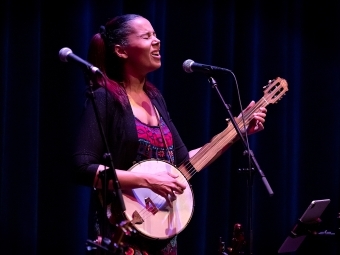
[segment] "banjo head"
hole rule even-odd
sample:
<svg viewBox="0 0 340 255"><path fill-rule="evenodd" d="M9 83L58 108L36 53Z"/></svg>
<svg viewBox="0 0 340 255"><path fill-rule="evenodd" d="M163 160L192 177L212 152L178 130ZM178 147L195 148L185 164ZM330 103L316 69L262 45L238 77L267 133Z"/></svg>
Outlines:
<svg viewBox="0 0 340 255"><path fill-rule="evenodd" d="M152 239L168 239L180 233L188 224L192 217L194 205L194 201L192 189L187 180L177 168L167 162L158 160L146 160L138 163L131 167L128 171L143 173L152 173L167 172L178 176L178 180L186 186L183 194L176 194L176 200L172 201L172 207L170 207L164 198L147 188L141 188L133 189L130 191L123 191L123 197L126 209L124 213L127 220L131 221L136 229L145 236Z"/></svg>

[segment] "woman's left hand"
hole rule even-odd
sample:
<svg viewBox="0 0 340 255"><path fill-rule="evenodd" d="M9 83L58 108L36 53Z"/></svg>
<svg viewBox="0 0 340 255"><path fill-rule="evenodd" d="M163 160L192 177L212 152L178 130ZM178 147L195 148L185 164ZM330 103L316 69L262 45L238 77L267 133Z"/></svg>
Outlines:
<svg viewBox="0 0 340 255"><path fill-rule="evenodd" d="M267 111L268 110L264 107L260 107L257 112L256 112L252 115L255 117L251 120L247 129L247 133L250 135L260 131L264 129L264 124ZM250 103L243 112L245 112L255 105L255 103L256 102L252 101ZM238 117L240 118L241 117L241 113Z"/></svg>

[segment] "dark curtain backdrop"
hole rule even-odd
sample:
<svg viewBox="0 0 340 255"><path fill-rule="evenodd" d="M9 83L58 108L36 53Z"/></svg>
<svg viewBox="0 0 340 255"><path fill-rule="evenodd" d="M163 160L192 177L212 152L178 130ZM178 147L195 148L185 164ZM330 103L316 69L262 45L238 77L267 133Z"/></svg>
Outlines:
<svg viewBox="0 0 340 255"><path fill-rule="evenodd" d="M243 225L247 234L248 206L247 194L251 194L252 206L253 254L275 254L298 219L312 200L330 198L331 202L323 214L321 230L335 231L338 226L337 217L340 210L340 120L340 103L338 99L340 90L339 60L340 50L340 1L334 1L134 1L78 1L18 1L2 0L1 5L1 88L1 112L0 129L1 133L0 218L0 254L83 254L85 249L89 188L77 186L72 182L70 157L77 124L84 102L86 86L82 69L70 63L62 63L57 54L62 47L70 47L75 54L85 59L90 38L108 18L125 13L139 13L151 21L161 41L162 67L148 77L160 88L166 99L171 116L188 148L193 149L206 143L226 126L227 111L205 75L198 73L184 73L181 65L186 59L231 69L237 78L242 106L246 107L251 100L259 100L263 95L262 87L272 78L281 77L288 81L289 91L278 103L269 105L264 131L249 138L250 146L275 195L270 197L259 175L255 174L251 191L247 188L248 177L239 173L239 169L248 168L247 158L243 156L244 146L239 142L206 169L194 176L190 181L195 195L195 211L189 224L179 236L179 254L218 254L219 239L231 246L232 227L237 222ZM337 242L332 236L307 237L295 254L335 254ZM215 77L224 100L229 104L234 115L238 115L240 108L236 84L231 74L223 74Z"/></svg>

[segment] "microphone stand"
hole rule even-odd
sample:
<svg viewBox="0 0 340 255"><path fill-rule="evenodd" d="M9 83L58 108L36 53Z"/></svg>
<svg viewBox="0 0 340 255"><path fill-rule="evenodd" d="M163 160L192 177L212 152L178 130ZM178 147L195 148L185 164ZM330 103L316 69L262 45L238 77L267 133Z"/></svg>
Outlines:
<svg viewBox="0 0 340 255"><path fill-rule="evenodd" d="M231 121L234 127L246 150L244 153L245 156L247 154L252 164L256 170L260 175L265 186L270 196L274 194L267 180L256 159L253 152L249 149L249 145L246 141L235 120L231 112L229 105L225 103L225 102L217 86L217 83L213 77L208 75L208 80L214 89L215 88L223 103L229 115ZM248 204L248 223L249 239L249 243L248 247L249 251L249 255L253 254L252 251L253 247L252 246L253 242L252 215L253 207L252 209L253 187L253 176L251 168L249 169L248 190L248 200L247 198Z"/></svg>
<svg viewBox="0 0 340 255"><path fill-rule="evenodd" d="M89 83L89 94L93 107L101 136L103 143L104 143L106 152L103 156L107 164L110 168L101 172L99 177L101 178L102 182L103 202L103 219L107 218L106 212L108 203L107 202L106 196L108 189L108 184L110 179L114 180L113 181L113 186L115 195L118 199L117 205L122 213L126 210L122 195L122 193L114 165L112 157L104 131L102 124L100 120L100 116L94 93L93 87L93 83L92 79L87 76ZM106 238L107 234L108 226L102 226L103 234L103 239L109 239L107 244L110 244L110 238ZM108 250L99 245L95 245L96 247L101 248L105 251L109 251ZM91 240L87 240L87 244L95 244ZM99 71L94 74L99 73L103 78L103 74ZM117 244L113 244L113 246L117 246Z"/></svg>

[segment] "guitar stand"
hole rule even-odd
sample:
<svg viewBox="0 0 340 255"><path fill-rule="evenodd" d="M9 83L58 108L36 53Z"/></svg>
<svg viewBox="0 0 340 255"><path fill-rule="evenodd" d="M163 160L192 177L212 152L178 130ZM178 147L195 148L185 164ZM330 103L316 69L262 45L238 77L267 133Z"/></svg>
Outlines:
<svg viewBox="0 0 340 255"><path fill-rule="evenodd" d="M231 241L231 245L226 248L225 247L225 242L222 241L220 236L219 245L219 255L240 255L244 254L244 253L243 249L246 244L243 228L243 226L239 223L235 223L233 229L233 236Z"/></svg>

